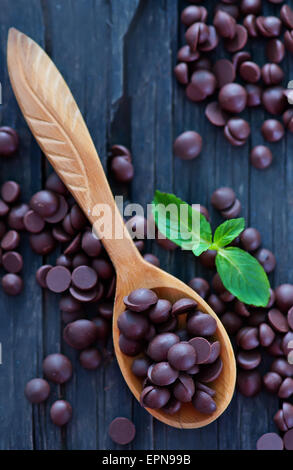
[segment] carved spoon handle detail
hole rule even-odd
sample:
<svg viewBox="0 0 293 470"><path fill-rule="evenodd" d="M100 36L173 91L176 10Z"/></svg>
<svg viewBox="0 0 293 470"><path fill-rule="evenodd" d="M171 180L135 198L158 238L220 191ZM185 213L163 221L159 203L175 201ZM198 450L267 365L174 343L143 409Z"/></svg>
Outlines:
<svg viewBox="0 0 293 470"><path fill-rule="evenodd" d="M102 166L86 125L79 109L64 79L52 61L40 46L35 43L32 39L12 27L9 32L7 55L9 74L13 89L22 112L31 130L44 153L58 174L77 201L92 224L98 219L93 210L96 204L105 204L110 209L103 215L107 217L106 227L113 226L120 235L120 239L103 239L104 244L116 268L125 265L125 255L129 259L137 260L139 255L127 231L114 200ZM98 235L103 238L103 233L98 229Z"/></svg>

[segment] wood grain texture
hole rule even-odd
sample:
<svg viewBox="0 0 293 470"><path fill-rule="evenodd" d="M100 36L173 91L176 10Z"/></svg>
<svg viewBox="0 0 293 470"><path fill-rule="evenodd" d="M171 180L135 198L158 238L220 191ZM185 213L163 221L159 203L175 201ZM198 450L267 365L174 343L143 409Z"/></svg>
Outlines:
<svg viewBox="0 0 293 470"><path fill-rule="evenodd" d="M14 26L28 34L45 48L65 77L80 108L105 168L108 148L113 143L123 143L132 147L136 176L131 187L123 190L124 196L144 204L150 201L155 188L174 192L189 202L198 202L209 206L214 227L222 219L209 205L210 194L220 185L232 185L240 197L247 222L261 230L264 246L275 251L278 263L275 274L270 278L275 282L293 282L293 229L292 224L293 202L293 137L288 133L285 140L272 146L275 157L271 168L261 173L248 165L249 148L261 142L260 127L264 114L260 109L252 114L253 132L248 144L239 151L228 144L219 129L213 128L203 116L204 106L189 103L171 75L176 59L176 51L183 38L183 28L179 27L178 16L187 2L172 0L123 0L123 7L118 0L44 0L16 1L1 0L2 9L0 35L1 63L5 64L7 28ZM26 291L16 303L0 292L1 317L0 336L3 346L3 364L0 368L0 423L1 435L0 448L28 448L111 449L122 448L113 443L107 434L108 424L119 414L134 419L138 433L134 442L125 448L163 449L254 449L256 440L261 434L273 429L272 416L278 408L278 400L263 392L257 399L245 399L237 393L227 411L214 423L201 430L179 430L170 428L151 418L131 396L112 356L105 367L93 374L82 370L75 352L62 346L62 350L72 358L76 375L63 390L53 386L53 395L46 407L31 407L21 395L26 381L41 373L41 362L44 354L57 351L60 347L61 328L57 296L43 294L35 284L34 273L43 260L32 252L24 242ZM22 184L23 199L28 200L33 191L39 189L49 169L47 164L41 163L40 152L17 107L8 80L6 67L0 67L0 79L3 86L3 104L0 108L1 123L14 126L20 131L22 145L19 157L1 164L1 179L14 178ZM160 257L162 267L186 282L195 274L211 277L211 273L203 269L189 253L167 253L154 244L151 250ZM172 142L179 132L193 128L203 134L204 152L196 161L182 162L172 157ZM74 405L74 419L64 433L53 426L48 418L49 404L61 393ZM250 47L254 59L263 63L262 46ZM286 59L284 64L288 78L293 76L293 61ZM266 12L278 12L279 8L264 1ZM206 0L211 10L214 0Z"/></svg>

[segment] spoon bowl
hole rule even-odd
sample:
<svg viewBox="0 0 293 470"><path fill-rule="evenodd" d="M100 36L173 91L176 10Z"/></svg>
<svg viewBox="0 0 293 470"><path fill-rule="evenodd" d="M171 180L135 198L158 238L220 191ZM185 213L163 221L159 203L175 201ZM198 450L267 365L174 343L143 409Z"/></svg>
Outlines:
<svg viewBox="0 0 293 470"><path fill-rule="evenodd" d="M139 288L148 288L154 290L159 298L167 299L173 303L179 299L185 297L189 297L196 301L198 305L198 309L213 316L217 322L217 330L214 337L221 343L221 351L220 356L223 362L223 368L221 374L211 385L216 392L214 397L217 407L216 411L210 415L200 413L195 409L191 403L182 404L181 408L176 414L170 415L158 409L154 409L146 408L149 413L157 419L168 425L179 428L199 428L207 425L215 420L225 411L231 400L234 392L236 376L236 368L234 355L230 340L224 327L217 316L209 306L195 291L173 276L154 266L149 264L141 257L134 275L127 278L127 282L125 285L125 278L121 280L118 274L114 311L113 324L113 337L116 356L122 373L130 389L139 402L142 389L142 380L132 373L131 367L135 357L131 357L122 353L119 346L119 330L117 324L119 316L126 308L123 302L124 297L129 294L132 290ZM179 327L183 326L186 320L185 315L179 315Z"/></svg>
<svg viewBox="0 0 293 470"><path fill-rule="evenodd" d="M196 428L204 426L215 420L226 409L234 392L236 372L235 360L229 337L217 316L202 298L181 281L145 261L136 248L125 226L112 194L96 150L80 111L65 81L50 58L32 39L12 27L9 32L7 54L9 75L14 92L22 112L32 132L44 153L93 226L94 230L102 241L116 269L117 281L113 321L113 336L116 355L123 375L134 396L138 399L143 385L131 372L131 366L133 359L122 354L119 347L119 335L117 320L124 309L123 298L133 290L141 287L154 289L159 296L173 302L181 297L192 297L198 304L198 308L214 317L217 322L216 338L221 342L221 358L223 362L223 368L220 376L213 384L216 394L217 411L211 415L204 415L196 411L191 404L185 404L177 414L170 416L159 410L147 409L154 417L171 426L182 428Z"/></svg>

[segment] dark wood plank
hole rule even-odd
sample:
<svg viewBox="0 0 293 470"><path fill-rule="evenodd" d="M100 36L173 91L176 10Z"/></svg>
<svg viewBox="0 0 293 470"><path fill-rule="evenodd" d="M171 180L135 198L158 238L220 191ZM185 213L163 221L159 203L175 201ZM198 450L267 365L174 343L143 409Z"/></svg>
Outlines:
<svg viewBox="0 0 293 470"><path fill-rule="evenodd" d="M34 433L34 424L44 419L44 409L33 409L26 400L23 393L26 382L31 378L41 373L41 366L43 348L42 335L42 295L35 285L35 271L39 263L39 257L31 253L27 248L27 243L22 239L21 251L24 257L23 277L25 278L25 289L23 294L14 299L5 295L1 288L0 295L1 312L0 333L3 351L3 363L0 367L0 412L1 434L0 449L33 449L36 439L43 436L36 437ZM19 111L11 89L5 64L6 60L6 50L8 27L14 26L19 28L35 38L42 45L44 31L40 4L39 0L32 0L29 5L23 0L17 0L12 3L5 0L1 4L5 18L2 14L0 33L1 55L1 65L0 77L3 94L3 103L1 107L1 125L10 125L19 131L21 143L19 154L11 158L1 162L1 182L7 179L14 179L20 183L22 188L22 200L27 201L33 191L39 190L41 183L41 166L40 151L29 131ZM25 11L25 15L20 15L20 11Z"/></svg>

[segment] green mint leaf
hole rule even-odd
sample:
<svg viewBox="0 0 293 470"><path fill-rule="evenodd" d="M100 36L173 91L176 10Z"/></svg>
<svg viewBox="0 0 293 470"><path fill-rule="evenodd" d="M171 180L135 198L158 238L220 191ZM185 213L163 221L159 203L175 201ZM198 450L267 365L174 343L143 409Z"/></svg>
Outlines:
<svg viewBox="0 0 293 470"><path fill-rule="evenodd" d="M247 252L235 247L229 247L227 248L220 248L216 257L216 264L217 270L226 289L230 291L234 295L241 301L249 305L264 307L267 305L270 294L270 285L266 274L263 268L255 258Z"/></svg>
<svg viewBox="0 0 293 470"><path fill-rule="evenodd" d="M229 244L244 230L245 226L245 222L244 218L238 218L236 219L231 219L226 221L218 226L214 234L213 244L215 249L223 247Z"/></svg>
<svg viewBox="0 0 293 470"><path fill-rule="evenodd" d="M160 233L184 249L193 251L197 256L209 248L212 242L212 233L210 224L203 215L196 211L188 204L172 194L160 192L156 190L152 204L152 208L154 219ZM198 222L194 228L193 224L194 220ZM194 214L196 212L196 217Z"/></svg>

